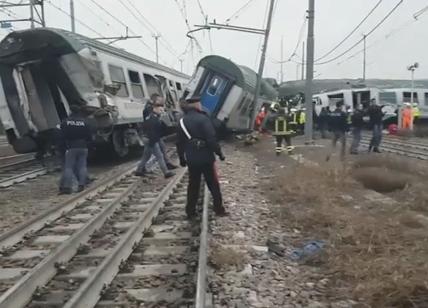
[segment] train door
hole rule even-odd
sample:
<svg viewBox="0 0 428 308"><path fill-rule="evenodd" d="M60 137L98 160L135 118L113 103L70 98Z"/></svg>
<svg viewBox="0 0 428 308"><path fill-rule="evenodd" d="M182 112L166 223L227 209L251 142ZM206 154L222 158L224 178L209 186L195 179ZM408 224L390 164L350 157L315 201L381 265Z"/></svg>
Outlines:
<svg viewBox="0 0 428 308"><path fill-rule="evenodd" d="M212 74L208 79L202 90L201 95L201 101L204 108L210 114L214 112L219 106L223 92L228 82L226 78L223 77L218 74Z"/></svg>

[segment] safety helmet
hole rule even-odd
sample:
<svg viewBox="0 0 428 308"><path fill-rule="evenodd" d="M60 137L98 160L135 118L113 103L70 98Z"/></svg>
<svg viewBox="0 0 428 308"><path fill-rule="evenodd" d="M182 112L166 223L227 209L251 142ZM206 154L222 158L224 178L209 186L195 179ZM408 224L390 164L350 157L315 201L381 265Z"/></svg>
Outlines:
<svg viewBox="0 0 428 308"><path fill-rule="evenodd" d="M271 104L270 109L275 112L279 112L278 111L280 107L279 103L274 102L274 103Z"/></svg>

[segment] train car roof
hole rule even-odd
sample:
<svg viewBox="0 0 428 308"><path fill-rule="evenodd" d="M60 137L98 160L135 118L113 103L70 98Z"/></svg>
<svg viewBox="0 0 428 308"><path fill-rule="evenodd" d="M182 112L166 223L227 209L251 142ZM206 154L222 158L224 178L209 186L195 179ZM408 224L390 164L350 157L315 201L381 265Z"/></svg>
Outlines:
<svg viewBox="0 0 428 308"><path fill-rule="evenodd" d="M97 40L75 33L60 29L52 28L38 28L19 31L15 31L6 36L0 43L0 62L12 63L19 59L19 54L23 52L27 54L37 49L51 49L50 54L54 53L58 55L70 53L77 53L82 49L90 47L134 61L184 78L189 78L191 77L178 71L123 50L103 43Z"/></svg>
<svg viewBox="0 0 428 308"><path fill-rule="evenodd" d="M199 61L198 66L206 67L218 72L234 80L235 84L240 87L249 91L254 92L256 87L257 77L257 73L251 69L245 66L238 65L230 60L220 56L215 55L211 55L203 58ZM260 95L264 97L271 99L275 99L277 96L277 92L270 83L263 79L262 80Z"/></svg>
<svg viewBox="0 0 428 308"><path fill-rule="evenodd" d="M364 82L360 79L317 79L313 81L313 90L314 94L336 91L347 89L358 90L366 88L390 89L393 88L411 88L411 81L409 80L376 79L366 79ZM292 96L300 93L304 93L305 85L305 80L300 80L296 81L288 81L281 84L278 90L280 96ZM415 88L428 88L428 79L422 79L420 80L415 80Z"/></svg>

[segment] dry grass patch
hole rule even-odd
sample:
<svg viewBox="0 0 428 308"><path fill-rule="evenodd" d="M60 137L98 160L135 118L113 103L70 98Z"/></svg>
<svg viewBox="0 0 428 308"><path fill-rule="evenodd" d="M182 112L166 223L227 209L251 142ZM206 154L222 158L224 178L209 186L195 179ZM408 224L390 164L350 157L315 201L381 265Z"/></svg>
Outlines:
<svg viewBox="0 0 428 308"><path fill-rule="evenodd" d="M331 273L331 297L337 297L339 288L343 294L344 286L349 286L349 294L372 307L428 307L428 220L420 219L417 212L408 211L405 207L397 208L383 204L366 207L362 196L348 197L355 192L354 188L361 188L357 181L368 187L381 191L388 191L405 188L405 192L410 191L407 180L392 180L396 178L406 178L405 166L397 166L390 160L366 160L358 162L354 168L337 170L320 167L306 167L300 166L290 175L279 177L281 185L271 192L275 202L281 204L279 217L283 220L285 226L301 229L304 236L328 241L326 252L327 257L324 264L328 273Z"/></svg>
<svg viewBox="0 0 428 308"><path fill-rule="evenodd" d="M242 270L246 262L247 258L244 252L237 249L225 246L219 245L212 245L209 258L210 263L214 268L221 269L232 267L236 267L238 270Z"/></svg>

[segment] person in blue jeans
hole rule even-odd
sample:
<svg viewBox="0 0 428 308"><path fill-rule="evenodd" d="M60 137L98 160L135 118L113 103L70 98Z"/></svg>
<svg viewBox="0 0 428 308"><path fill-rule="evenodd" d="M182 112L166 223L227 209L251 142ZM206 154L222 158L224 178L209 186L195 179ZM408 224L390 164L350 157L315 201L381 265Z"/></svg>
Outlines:
<svg viewBox="0 0 428 308"><path fill-rule="evenodd" d="M153 105L153 109L150 115L145 119L144 124L144 130L146 137L144 140L144 150L142 158L139 164L135 173L136 176L143 176L147 175L148 171L145 167L153 154L158 162L158 164L166 179L175 175L175 173L168 170L164 155L161 148L160 142L162 137L165 133L166 129L166 125L159 119L163 111L163 103L159 102L155 102Z"/></svg>
<svg viewBox="0 0 428 308"><path fill-rule="evenodd" d="M61 180L60 190L60 194L72 194L73 179L76 175L78 183L78 193L84 190L87 183L87 166L88 144L92 139L92 133L88 123L86 121L81 112L80 108L76 103L70 106L71 113L69 117L62 121L60 127L65 149L63 172Z"/></svg>

